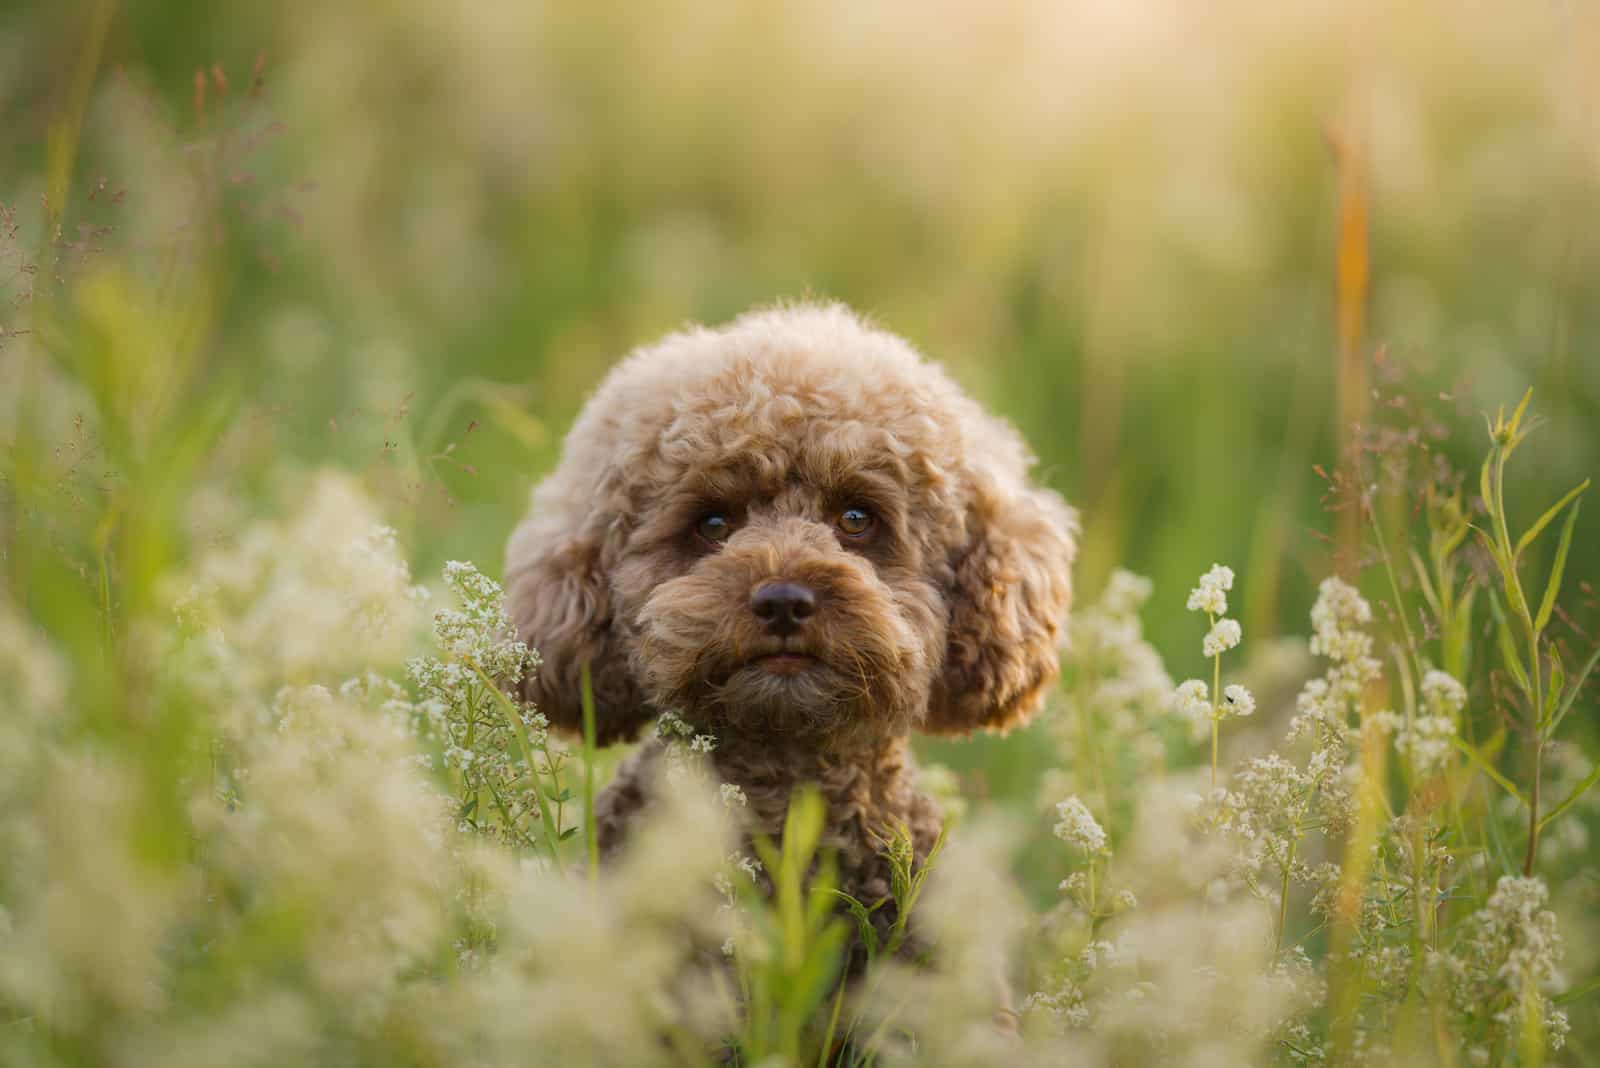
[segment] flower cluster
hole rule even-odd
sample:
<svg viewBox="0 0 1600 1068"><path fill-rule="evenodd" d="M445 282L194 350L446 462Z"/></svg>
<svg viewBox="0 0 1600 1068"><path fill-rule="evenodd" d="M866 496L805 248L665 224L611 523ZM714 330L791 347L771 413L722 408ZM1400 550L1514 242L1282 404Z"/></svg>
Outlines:
<svg viewBox="0 0 1600 1068"><path fill-rule="evenodd" d="M1548 888L1536 877L1501 876L1487 902L1469 918L1460 941L1448 952L1433 954L1429 964L1444 986L1453 1008L1470 1022L1482 1025L1487 1046L1516 1041L1530 1021L1545 1032L1551 1047L1559 1050L1571 1025L1565 1013L1553 1005L1543 992L1556 977L1563 950L1555 915L1548 907Z"/></svg>
<svg viewBox="0 0 1600 1068"><path fill-rule="evenodd" d="M1231 590L1235 576L1231 568L1215 563L1210 570L1201 576L1197 587L1190 592L1186 605L1187 610L1201 612L1213 617L1221 617L1226 615L1228 608L1226 593Z"/></svg>
<svg viewBox="0 0 1600 1068"><path fill-rule="evenodd" d="M383 524L365 492L349 477L327 471L312 478L298 509L287 520L264 520L248 526L233 544L217 547L203 555L188 573L168 579L183 646L171 655L187 686L247 716L265 714L265 705L281 679L300 683L330 678L351 663L391 664L399 660L415 639L428 591L413 584L393 528Z"/></svg>
<svg viewBox="0 0 1600 1068"><path fill-rule="evenodd" d="M523 686L539 666L538 654L514 637L499 586L470 564L452 561L444 567L444 581L458 604L435 612L432 635L441 655L414 657L407 662L407 673L420 699L411 707L420 737L438 753L441 766L455 781L459 826L464 831L493 836L508 845L541 847L547 854L566 829L564 821L571 794L561 781L569 755L551 735L546 717L520 698Z"/></svg>
<svg viewBox="0 0 1600 1068"><path fill-rule="evenodd" d="M1106 849L1107 843L1106 833L1083 802L1077 797L1073 796L1060 801L1055 808L1060 818L1054 829L1055 836L1089 854L1103 853Z"/></svg>
<svg viewBox="0 0 1600 1068"><path fill-rule="evenodd" d="M1042 811L1066 794L1089 796L1105 810L1119 802L1110 792L1114 783L1139 780L1163 772L1168 758L1162 736L1172 711L1169 698L1173 685L1159 654L1144 637L1139 613L1151 594L1150 580L1119 569L1113 573L1099 599L1075 608L1067 623L1067 641L1062 660L1063 680L1060 701L1047 714L1046 723L1061 763L1045 775L1038 794ZM940 798L948 813L950 803Z"/></svg>
<svg viewBox="0 0 1600 1068"><path fill-rule="evenodd" d="M1234 572L1222 564L1216 564L1200 578L1198 586L1189 592L1187 610L1203 612L1208 616L1210 627L1202 642L1202 654L1213 662L1214 682L1220 684L1220 659L1223 653L1237 647L1242 640L1242 626L1235 620L1223 617L1228 607L1226 594L1233 586ZM1243 685L1231 684L1215 695L1202 679L1188 679L1172 694L1171 705L1178 714L1189 720L1193 736L1198 740L1214 735L1217 724L1226 718L1251 716L1255 710L1254 696Z"/></svg>
<svg viewBox="0 0 1600 1068"><path fill-rule="evenodd" d="M1372 720L1379 727L1393 733L1395 751L1409 761L1412 777L1424 779L1443 769L1454 754L1453 740L1457 734L1454 718L1446 715L1416 715L1409 722L1388 711L1376 714Z"/></svg>
<svg viewBox="0 0 1600 1068"><path fill-rule="evenodd" d="M1353 586L1336 577L1330 576L1322 581L1311 614L1313 633L1309 643L1312 655L1328 658L1335 665L1327 677L1334 699L1347 702L1358 700L1365 685L1378 677L1381 665L1371 656L1373 640L1365 628L1373 621L1370 605Z"/></svg>

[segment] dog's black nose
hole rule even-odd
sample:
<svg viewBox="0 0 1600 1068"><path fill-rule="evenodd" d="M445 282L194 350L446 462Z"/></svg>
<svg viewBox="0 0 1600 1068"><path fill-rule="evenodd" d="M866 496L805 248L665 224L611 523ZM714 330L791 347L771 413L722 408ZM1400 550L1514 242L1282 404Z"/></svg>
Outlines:
<svg viewBox="0 0 1600 1068"><path fill-rule="evenodd" d="M811 589L799 583L783 581L766 584L756 589L751 598L751 608L755 615L764 622L768 631L779 636L797 631L815 611L815 595Z"/></svg>

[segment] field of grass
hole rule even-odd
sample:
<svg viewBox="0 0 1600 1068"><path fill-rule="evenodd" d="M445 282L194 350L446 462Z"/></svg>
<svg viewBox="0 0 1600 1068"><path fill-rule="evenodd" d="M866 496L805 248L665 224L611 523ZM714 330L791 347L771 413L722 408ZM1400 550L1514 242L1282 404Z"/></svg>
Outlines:
<svg viewBox="0 0 1600 1068"><path fill-rule="evenodd" d="M249 5L86 0L0 12L0 998L0 1063L816 1063L831 1050L857 1062L1143 1064L1586 1064L1599 1062L1600 766L1600 537L1585 484L1600 465L1600 14L1584 3L1168 3L701 4ZM1059 691L1033 725L1006 736L918 743L956 825L915 909L936 950L917 965L888 961L836 998L837 945L850 919L805 872L811 810L797 803L783 854L760 858L778 893L752 895L726 840L685 829L730 822L687 758L680 810L619 871L588 873L584 784L602 785L619 756L554 736L465 665L523 655L495 644L503 544L584 398L614 360L670 329L800 297L844 300L911 341L1018 428L1084 522L1070 650ZM1245 637L1216 660L1201 640L1224 613ZM993 1023L998 975L1012 991L1021 1037Z"/></svg>

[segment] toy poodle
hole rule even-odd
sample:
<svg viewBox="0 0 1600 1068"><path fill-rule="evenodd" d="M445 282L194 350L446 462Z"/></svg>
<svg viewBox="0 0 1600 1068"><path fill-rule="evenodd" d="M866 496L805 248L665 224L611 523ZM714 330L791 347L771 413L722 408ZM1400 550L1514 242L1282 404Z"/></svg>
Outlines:
<svg viewBox="0 0 1600 1068"><path fill-rule="evenodd" d="M744 790L749 831L778 838L792 789L816 783L828 806L824 842L837 848L841 889L869 905L890 896L883 836L897 824L909 829L919 862L937 839L942 817L918 787L908 738L913 730L949 735L1021 724L1055 679L1074 551L1075 515L1055 492L1029 484L1030 456L1015 430L987 413L903 340L867 324L843 306L800 305L752 312L719 329L692 328L634 352L609 374L575 422L556 470L534 490L530 513L509 538L506 567L509 608L520 637L542 653L543 668L526 683L526 694L558 727L580 727L580 666L591 665L599 741L627 741L664 711L715 738L715 775ZM595 805L601 850L613 853L650 800L665 743L653 737L632 754ZM892 909L878 909L873 922L893 923Z"/></svg>

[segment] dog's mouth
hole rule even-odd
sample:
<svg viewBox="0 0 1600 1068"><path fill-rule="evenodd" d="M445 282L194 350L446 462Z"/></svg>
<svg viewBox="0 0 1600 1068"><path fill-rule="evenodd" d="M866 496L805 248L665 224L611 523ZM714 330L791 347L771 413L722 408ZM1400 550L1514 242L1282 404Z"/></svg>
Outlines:
<svg viewBox="0 0 1600 1068"><path fill-rule="evenodd" d="M818 666L822 663L816 656L802 652L782 651L755 656L748 665L774 675L788 675L797 674Z"/></svg>
<svg viewBox="0 0 1600 1068"><path fill-rule="evenodd" d="M798 637L791 637L787 639L771 640L758 645L742 663L741 668L775 676L794 676L825 666L824 660L810 643Z"/></svg>

